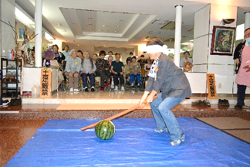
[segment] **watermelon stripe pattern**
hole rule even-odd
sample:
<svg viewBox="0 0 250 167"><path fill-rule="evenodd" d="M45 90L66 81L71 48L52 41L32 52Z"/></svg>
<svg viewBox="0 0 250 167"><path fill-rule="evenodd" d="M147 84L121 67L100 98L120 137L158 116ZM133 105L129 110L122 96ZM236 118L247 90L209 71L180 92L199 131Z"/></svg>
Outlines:
<svg viewBox="0 0 250 167"><path fill-rule="evenodd" d="M99 122L95 127L95 133L97 137L103 140L107 140L113 137L113 136L115 132L115 128L114 124L110 121L104 120L100 121Z"/></svg>

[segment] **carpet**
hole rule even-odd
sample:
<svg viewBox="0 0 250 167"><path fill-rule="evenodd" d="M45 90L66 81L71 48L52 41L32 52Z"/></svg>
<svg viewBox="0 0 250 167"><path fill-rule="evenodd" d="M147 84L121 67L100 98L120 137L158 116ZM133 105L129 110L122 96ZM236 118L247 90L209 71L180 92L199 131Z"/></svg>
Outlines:
<svg viewBox="0 0 250 167"><path fill-rule="evenodd" d="M178 146L174 147L170 145L170 138L168 133L154 133L155 123L153 118L140 118L134 119L124 118L120 118L112 121L116 127L115 135L109 140L102 140L96 137L93 128L85 131L79 129L100 120L75 119L69 120L60 120L56 119L48 120L37 132L18 152L6 165L6 167L24 167L37 166L35 167L76 166L86 167L93 166L107 166L109 167L126 166L160 167L172 166L179 167L185 166L200 167L209 167L214 166L218 167L233 166L240 166L242 167L250 165L250 145L202 122L194 118L181 117L177 119L186 136L186 140Z"/></svg>

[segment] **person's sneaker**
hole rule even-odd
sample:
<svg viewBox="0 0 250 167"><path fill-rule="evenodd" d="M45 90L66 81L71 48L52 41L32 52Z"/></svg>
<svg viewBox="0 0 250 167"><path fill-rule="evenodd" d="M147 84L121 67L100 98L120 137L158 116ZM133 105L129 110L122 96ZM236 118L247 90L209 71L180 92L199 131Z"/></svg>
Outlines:
<svg viewBox="0 0 250 167"><path fill-rule="evenodd" d="M118 86L115 86L114 90L117 91L118 91Z"/></svg>
<svg viewBox="0 0 250 167"><path fill-rule="evenodd" d="M163 128L165 129L155 129L154 131L157 133L163 133L164 131L168 132L167 128Z"/></svg>
<svg viewBox="0 0 250 167"><path fill-rule="evenodd" d="M95 90L95 88L93 87L91 87L91 92L94 92Z"/></svg>
<svg viewBox="0 0 250 167"><path fill-rule="evenodd" d="M78 89L74 89L74 92L79 92L79 90Z"/></svg>
<svg viewBox="0 0 250 167"><path fill-rule="evenodd" d="M131 87L134 87L134 83L131 83Z"/></svg>
<svg viewBox="0 0 250 167"><path fill-rule="evenodd" d="M73 92L74 91L73 88L70 88L70 92Z"/></svg>
<svg viewBox="0 0 250 167"><path fill-rule="evenodd" d="M121 85L121 91L124 91L125 90L123 85L122 87Z"/></svg>
<svg viewBox="0 0 250 167"><path fill-rule="evenodd" d="M100 88L100 91L104 91L104 88Z"/></svg>
<svg viewBox="0 0 250 167"><path fill-rule="evenodd" d="M86 87L84 88L85 92L88 92L88 88Z"/></svg>

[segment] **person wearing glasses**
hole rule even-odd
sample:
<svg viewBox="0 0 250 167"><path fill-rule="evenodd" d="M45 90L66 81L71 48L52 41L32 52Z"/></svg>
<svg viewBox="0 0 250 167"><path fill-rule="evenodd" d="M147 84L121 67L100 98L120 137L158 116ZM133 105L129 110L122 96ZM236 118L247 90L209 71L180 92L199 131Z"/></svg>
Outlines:
<svg viewBox="0 0 250 167"><path fill-rule="evenodd" d="M245 40L239 44L238 45L235 50L234 54L234 58L236 62L236 69L237 77L236 75L237 91L237 104L233 107L236 109L243 109L241 108L245 105L244 101L245 99L245 95L246 87L250 86L250 43L250 28L247 28L244 33L244 38Z"/></svg>

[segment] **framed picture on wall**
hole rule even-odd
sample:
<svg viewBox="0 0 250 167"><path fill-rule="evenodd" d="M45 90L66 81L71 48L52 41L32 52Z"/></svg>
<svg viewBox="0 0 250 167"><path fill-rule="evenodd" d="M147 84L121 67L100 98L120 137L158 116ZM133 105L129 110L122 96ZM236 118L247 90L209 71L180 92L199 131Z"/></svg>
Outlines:
<svg viewBox="0 0 250 167"><path fill-rule="evenodd" d="M227 55L232 56L233 52L234 45L235 33L236 28L232 27L216 26L213 27L212 41L211 46L211 50L210 54L213 55Z"/></svg>

